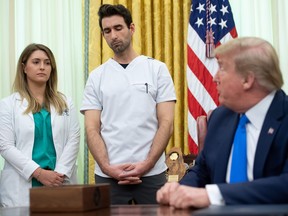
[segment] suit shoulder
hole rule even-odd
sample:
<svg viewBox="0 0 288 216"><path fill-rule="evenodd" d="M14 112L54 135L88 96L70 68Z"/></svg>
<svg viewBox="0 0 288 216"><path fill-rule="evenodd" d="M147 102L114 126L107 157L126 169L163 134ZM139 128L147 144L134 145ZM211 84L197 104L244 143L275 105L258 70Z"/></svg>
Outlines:
<svg viewBox="0 0 288 216"><path fill-rule="evenodd" d="M218 107L212 111L211 115L212 117L212 115L221 117L223 116L227 116L235 114L235 112L231 110L226 107L222 106L220 106Z"/></svg>

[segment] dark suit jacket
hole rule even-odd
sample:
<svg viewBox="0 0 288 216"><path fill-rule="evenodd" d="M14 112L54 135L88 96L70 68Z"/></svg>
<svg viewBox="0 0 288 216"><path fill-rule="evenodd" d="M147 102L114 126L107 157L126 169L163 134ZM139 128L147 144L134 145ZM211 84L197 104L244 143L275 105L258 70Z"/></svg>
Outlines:
<svg viewBox="0 0 288 216"><path fill-rule="evenodd" d="M227 204L239 204L282 203L288 203L288 98L282 90L278 90L269 108L260 133L255 155L253 172L254 180L250 182L231 184L226 184L226 171L232 144L239 118L238 114L222 106L215 109L209 119L208 128L203 151L198 156L196 163L180 181L181 184L197 187L205 187L206 184L217 184L226 203Z"/></svg>

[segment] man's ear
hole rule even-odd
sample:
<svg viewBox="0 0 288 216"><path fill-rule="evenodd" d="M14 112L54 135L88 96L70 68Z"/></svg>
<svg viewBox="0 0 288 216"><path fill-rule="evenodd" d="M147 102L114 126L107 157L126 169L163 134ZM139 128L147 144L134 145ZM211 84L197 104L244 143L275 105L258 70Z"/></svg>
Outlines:
<svg viewBox="0 0 288 216"><path fill-rule="evenodd" d="M254 73L250 72L248 72L247 76L243 78L243 86L245 90L246 88L246 90L251 88L253 85L255 81L255 77Z"/></svg>
<svg viewBox="0 0 288 216"><path fill-rule="evenodd" d="M135 25L136 24L132 23L130 25L130 30L133 35L135 31Z"/></svg>

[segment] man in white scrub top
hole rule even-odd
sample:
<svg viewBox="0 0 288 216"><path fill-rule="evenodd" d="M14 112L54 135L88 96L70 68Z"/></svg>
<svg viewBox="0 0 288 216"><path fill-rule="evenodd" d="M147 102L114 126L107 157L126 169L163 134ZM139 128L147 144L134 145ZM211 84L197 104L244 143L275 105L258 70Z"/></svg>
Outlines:
<svg viewBox="0 0 288 216"><path fill-rule="evenodd" d="M95 167L95 183L111 183L111 204L127 204L131 203L142 204L156 204L156 191L166 183L165 171L167 169L164 152L173 131L174 110L176 98L173 82L167 67L164 63L149 57L137 54L133 49L131 41L135 30L130 11L122 5L112 5L104 4L99 9L99 24L104 38L114 53L113 57L97 68L90 74L85 87L81 111L85 116L85 124L88 147L96 162Z"/></svg>

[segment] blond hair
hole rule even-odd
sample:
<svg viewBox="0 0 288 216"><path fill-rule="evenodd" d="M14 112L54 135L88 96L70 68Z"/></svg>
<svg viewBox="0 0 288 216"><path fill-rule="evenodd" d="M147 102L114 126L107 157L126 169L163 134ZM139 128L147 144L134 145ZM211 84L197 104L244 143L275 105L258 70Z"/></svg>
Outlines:
<svg viewBox="0 0 288 216"><path fill-rule="evenodd" d="M44 106L50 113L50 105L54 106L58 114L62 114L67 108L67 105L64 99L64 95L57 90L57 83L58 83L56 62L53 54L51 50L44 45L34 43L27 46L23 51L19 58L17 66L16 75L13 86L13 91L19 93L22 99L26 99L28 102L28 106L24 113L26 114L30 112L34 113L39 112L42 108L42 104L38 103L36 99L32 94L28 86L27 80L26 73L24 73L24 67L32 53L37 50L41 50L45 52L50 60L51 66L51 73L49 79L46 84L45 93L44 98L45 96L45 102Z"/></svg>
<svg viewBox="0 0 288 216"><path fill-rule="evenodd" d="M237 73L241 73L243 76L247 76L248 73L254 73L256 79L260 85L269 91L277 90L281 88L283 84L283 79L279 64L279 60L276 52L272 45L269 42L257 37L243 37L231 40L215 49L215 53L216 57L220 55L228 55L232 57L234 61L235 65L235 69Z"/></svg>

